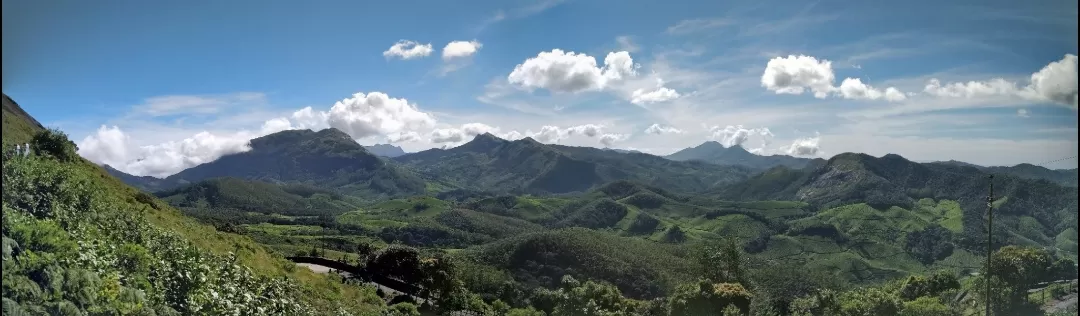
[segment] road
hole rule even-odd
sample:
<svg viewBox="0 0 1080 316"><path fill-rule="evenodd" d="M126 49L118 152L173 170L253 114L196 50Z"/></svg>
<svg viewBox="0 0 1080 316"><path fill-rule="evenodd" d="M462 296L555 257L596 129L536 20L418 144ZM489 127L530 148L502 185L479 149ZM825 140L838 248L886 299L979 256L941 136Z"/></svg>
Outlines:
<svg viewBox="0 0 1080 316"><path fill-rule="evenodd" d="M387 297L391 298L400 295L407 295L407 294L374 282L366 282L366 283L374 286L378 289L388 294ZM332 268L316 264L306 263L297 263L298 266L303 266L308 268L314 272L320 274L328 273L332 270ZM422 304L426 303L426 300L415 296L411 296L418 304ZM351 277L351 274L347 272L339 272L347 278Z"/></svg>

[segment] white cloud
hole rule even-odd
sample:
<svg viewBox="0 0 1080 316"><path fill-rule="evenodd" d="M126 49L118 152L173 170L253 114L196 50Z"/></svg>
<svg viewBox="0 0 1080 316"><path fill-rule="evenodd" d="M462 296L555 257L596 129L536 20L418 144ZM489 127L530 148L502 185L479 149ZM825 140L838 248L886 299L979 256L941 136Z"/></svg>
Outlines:
<svg viewBox="0 0 1080 316"><path fill-rule="evenodd" d="M647 134L679 134L683 133L683 131L673 126L663 126L654 123L643 131Z"/></svg>
<svg viewBox="0 0 1080 316"><path fill-rule="evenodd" d="M171 141L155 145L136 147L128 142L130 138L118 127L109 128L102 126L97 132L84 138L79 144L79 154L96 163L108 164L117 169L131 174L164 177L194 166L216 160L222 156L249 150L249 139L264 135L247 131L218 135L205 131L179 141Z"/></svg>
<svg viewBox="0 0 1080 316"><path fill-rule="evenodd" d="M555 93L573 93L604 90L610 82L619 80L636 75L635 66L631 57L627 51L611 52L604 58L604 67L598 67L596 59L583 53L567 52L560 49L553 49L552 51L542 52L518 65L514 69L507 77L509 83L531 90L539 88L548 90Z"/></svg>
<svg viewBox="0 0 1080 316"><path fill-rule="evenodd" d="M472 56L480 50L483 46L483 44L475 40L470 41L453 41L448 43L442 50L442 58L445 60L456 58Z"/></svg>
<svg viewBox="0 0 1080 316"><path fill-rule="evenodd" d="M808 89L814 93L815 97L824 98L835 89L832 85L835 79L835 75L831 66L831 62L827 60L819 60L815 57L802 55L790 55L786 57L775 57L768 62L761 78L761 85L767 89L778 94L801 94Z"/></svg>
<svg viewBox="0 0 1080 316"><path fill-rule="evenodd" d="M628 137L628 135L609 133L604 133L605 126L597 124L582 124L565 128L561 128L557 126L547 125L541 127L540 131L536 132L529 130L524 134L542 143L557 143L562 140L576 135L580 135L589 138L600 138L601 143L608 145L613 142L622 140Z"/></svg>
<svg viewBox="0 0 1080 316"><path fill-rule="evenodd" d="M820 142L820 136L813 136L815 137L799 138L794 140L792 144L781 148L781 151L792 156L818 156L821 152L819 144Z"/></svg>
<svg viewBox="0 0 1080 316"><path fill-rule="evenodd" d="M393 45L387 50L383 52L383 56L387 58L392 58L396 57L405 60L429 56L433 51L432 44L421 44L417 42L409 40L400 40Z"/></svg>
<svg viewBox="0 0 1080 316"><path fill-rule="evenodd" d="M114 167L123 167L128 160L128 150L127 146L129 138L116 126L109 127L102 125L95 134L86 136L82 141L78 143L78 153L87 159L97 163L107 164Z"/></svg>
<svg viewBox="0 0 1080 316"><path fill-rule="evenodd" d="M1017 115L1020 117L1026 118L1030 117L1028 110L1022 108L1017 110Z"/></svg>
<svg viewBox="0 0 1080 316"><path fill-rule="evenodd" d="M352 98L347 98L334 104L327 114L327 121L328 125L343 131L355 139L392 134L412 130L431 128L435 125L435 120L430 114L421 111L413 104L402 98L392 98L385 93L377 92L366 93L355 93Z"/></svg>
<svg viewBox="0 0 1080 316"><path fill-rule="evenodd" d="M884 90L877 89L864 83L858 78L845 78L839 87L832 86L836 78L833 70L831 61L803 55L790 55L786 57L775 57L768 62L761 78L761 86L778 94L801 94L807 90L811 91L816 98L825 98L832 94L838 95L846 99L865 100L877 100L882 99L893 102L906 100L906 95L894 87L889 87Z"/></svg>
<svg viewBox="0 0 1080 316"><path fill-rule="evenodd" d="M1075 110L1077 106L1078 83L1077 66L1077 55L1067 54L1061 60L1052 62L1030 76L1030 84L1021 87L1018 83L1001 78L996 78L984 81L953 82L944 84L936 78L930 79L923 91L929 95L946 98L959 98L974 99L998 97L1016 98L1028 101L1054 103L1064 105Z"/></svg>
<svg viewBox="0 0 1080 316"><path fill-rule="evenodd" d="M894 102L906 100L906 96L897 89L893 87L888 87L885 92L865 84L859 78L845 78L839 87L839 92L842 97L847 99L866 100L876 100L884 98L884 99Z"/></svg>
<svg viewBox="0 0 1080 316"><path fill-rule="evenodd" d="M930 95L940 97L963 98L971 99L976 98L982 98L992 96L1008 96L1017 95L1021 91L1014 82L1010 82L1001 78L996 78L986 81L979 81L957 82L943 84L937 79L931 79L924 88L924 92Z"/></svg>
<svg viewBox="0 0 1080 316"><path fill-rule="evenodd" d="M145 99L143 103L133 107L134 112L155 117L180 114L212 114L221 112L231 107L238 107L245 104L265 102L265 94L252 92L235 93L214 95L173 95L152 97Z"/></svg>
<svg viewBox="0 0 1080 316"><path fill-rule="evenodd" d="M714 126L709 129L710 134L709 138L717 140L726 147L740 146L747 142L752 137L756 137L761 139L762 147L767 146L774 135L769 129L764 127L758 128L745 128L741 125L733 126L729 125L725 127Z"/></svg>
<svg viewBox="0 0 1080 316"><path fill-rule="evenodd" d="M1062 60L1050 63L1039 71L1031 75L1031 83L1029 87L1036 93L1044 99L1053 102L1065 105L1070 105L1075 109L1077 108L1078 90L1077 56L1072 54L1066 54Z"/></svg>
<svg viewBox="0 0 1080 316"><path fill-rule="evenodd" d="M629 135L617 134L608 134L604 134L600 136L600 141L603 145L607 147L611 147L614 142L625 140Z"/></svg>
<svg viewBox="0 0 1080 316"><path fill-rule="evenodd" d="M664 87L664 81L658 77L657 82L657 86L655 90L647 91L644 89L637 89L632 92L631 97L631 103L639 105L664 102L676 99L681 96L679 93L672 89Z"/></svg>

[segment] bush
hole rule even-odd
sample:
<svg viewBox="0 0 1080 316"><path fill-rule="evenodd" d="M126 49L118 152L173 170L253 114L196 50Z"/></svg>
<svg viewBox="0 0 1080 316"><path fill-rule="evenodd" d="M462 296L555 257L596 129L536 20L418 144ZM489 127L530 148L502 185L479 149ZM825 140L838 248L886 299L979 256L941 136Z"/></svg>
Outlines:
<svg viewBox="0 0 1080 316"><path fill-rule="evenodd" d="M79 157L77 154L77 147L74 142L70 141L64 132L54 129L48 129L37 132L32 139L30 145L32 150L32 154L44 156L53 158L63 162L71 162L76 161Z"/></svg>
<svg viewBox="0 0 1080 316"><path fill-rule="evenodd" d="M904 303L902 309L899 314L901 316L950 316L957 315L959 314L952 311L937 298L927 297L921 297L916 300Z"/></svg>

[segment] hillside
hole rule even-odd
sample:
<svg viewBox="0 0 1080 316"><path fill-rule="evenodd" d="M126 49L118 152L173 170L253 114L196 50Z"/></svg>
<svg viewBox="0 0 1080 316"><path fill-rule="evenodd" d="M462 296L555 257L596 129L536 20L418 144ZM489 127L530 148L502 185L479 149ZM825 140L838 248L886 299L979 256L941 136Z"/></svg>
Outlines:
<svg viewBox="0 0 1080 316"><path fill-rule="evenodd" d="M214 161L187 169L163 179L147 181L146 177L133 178L121 176L122 180L129 180L135 186L147 189L166 190L177 186L217 177L232 177L250 180L303 184L327 188L343 193L371 197L400 196L423 193L425 189L424 181L410 172L399 168L370 153L346 134L336 129L330 128L316 132L309 130L292 130L280 132L250 140L251 151L224 156Z"/></svg>
<svg viewBox="0 0 1080 316"><path fill-rule="evenodd" d="M350 285L301 269L243 236L219 232L182 215L165 203L125 185L107 174L105 170L77 156L73 144L61 132L40 130L32 121L22 121L23 126L38 128L36 136L4 132L4 144L33 137L34 156L12 156L6 147L3 159L3 274L4 314L116 314L169 315L256 313L271 315L377 314L386 307L372 289Z"/></svg>
<svg viewBox="0 0 1080 316"><path fill-rule="evenodd" d="M22 144L29 142L35 132L45 129L44 126L26 112L13 100L5 94L2 95L2 119L3 117L2 128L3 140L6 148L7 145Z"/></svg>
<svg viewBox="0 0 1080 316"><path fill-rule="evenodd" d="M752 171L746 168L691 162L677 162L650 155L637 153L627 153L584 147L576 147L542 144L530 138L511 141L501 139L489 134L482 134L466 144L450 149L432 149L398 157L393 159L414 169L430 180L462 188L509 193L559 194L585 191L604 183L619 180L631 180L658 186L662 186L681 192L698 192L709 188L743 179Z"/></svg>
<svg viewBox="0 0 1080 316"><path fill-rule="evenodd" d="M783 166L796 169L805 167L809 163L810 159L793 157L784 155L776 155L764 156L751 153L744 149L741 145L737 145L730 147L725 147L717 141L707 141L697 146L681 150L665 157L672 160L681 161L686 161L697 160L722 165L739 165L753 168L766 169L778 166Z"/></svg>
<svg viewBox="0 0 1080 316"><path fill-rule="evenodd" d="M744 200L775 199L804 201L823 210L861 202L880 210L892 208L912 209L924 198L956 201L962 213L962 231L958 232L957 245L977 253L981 250L979 240L985 240L983 231L986 200L989 188L988 173L973 167L931 163L916 163L893 154L878 158L863 154L846 153L835 156L819 168L796 170L778 167L719 191L718 195L724 198ZM995 210L995 229L1003 234L994 236L1003 244L1034 244L1046 246L1056 246L1055 236L1076 229L1077 188L1063 186L1044 180L1032 180L1006 175L999 175L994 178ZM1075 247L1065 249L1072 256L1076 256Z"/></svg>

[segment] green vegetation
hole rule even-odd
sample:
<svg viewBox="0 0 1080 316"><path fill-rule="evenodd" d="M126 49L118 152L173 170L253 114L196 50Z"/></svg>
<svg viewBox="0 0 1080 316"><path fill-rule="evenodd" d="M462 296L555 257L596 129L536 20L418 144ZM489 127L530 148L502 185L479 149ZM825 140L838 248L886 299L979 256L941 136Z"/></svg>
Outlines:
<svg viewBox="0 0 1080 316"><path fill-rule="evenodd" d="M375 313L383 307L372 290L346 285L301 270L240 236L219 233L182 217L162 203L125 187L96 167L67 154L75 152L73 146L61 133L45 130L32 137L40 155L16 158L6 151L3 162L3 292L5 313L98 314L216 314L246 311L286 315L343 313L354 314Z"/></svg>

